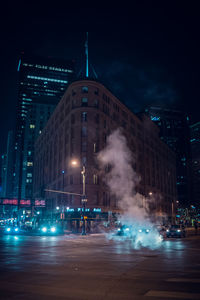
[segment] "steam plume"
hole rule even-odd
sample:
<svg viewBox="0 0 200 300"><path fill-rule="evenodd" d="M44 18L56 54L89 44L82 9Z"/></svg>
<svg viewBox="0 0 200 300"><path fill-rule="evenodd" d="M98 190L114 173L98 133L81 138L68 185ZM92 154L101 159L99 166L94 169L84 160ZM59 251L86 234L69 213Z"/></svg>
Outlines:
<svg viewBox="0 0 200 300"><path fill-rule="evenodd" d="M140 180L140 178L132 167L134 160L133 154L128 147L126 139L123 135L121 129L117 129L108 137L107 146L99 153L98 158L102 172L107 168L109 171L103 175L109 188L111 194L115 196L118 205L122 212L120 219L121 223L133 226L132 227L131 234L134 248L138 248L140 246L155 248L157 247L157 242L159 239L159 235L150 220L146 201L142 195L136 192L136 187ZM143 237L143 235L138 233L140 228L145 227L150 229L150 233Z"/></svg>

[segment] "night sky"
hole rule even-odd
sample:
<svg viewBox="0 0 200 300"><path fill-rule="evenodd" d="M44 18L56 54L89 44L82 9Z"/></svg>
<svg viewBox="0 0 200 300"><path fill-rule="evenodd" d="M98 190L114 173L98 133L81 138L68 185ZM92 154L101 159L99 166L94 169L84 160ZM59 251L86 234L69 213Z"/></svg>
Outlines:
<svg viewBox="0 0 200 300"><path fill-rule="evenodd" d="M160 105L186 111L191 118L191 123L200 121L199 110L199 78L200 62L199 57L200 53L199 34L200 25L199 10L197 6L198 1L132 1L133 7L117 7L109 8L102 3L95 8L84 6L75 7L63 6L57 1L52 6L48 4L32 5L28 1L24 3L17 1L1 9L0 16L1 46L0 50L1 58L1 88L0 99L1 103L0 118L1 133L0 138L0 155L5 151L8 130L14 129L17 98L17 69L18 59L21 51L35 55L75 60L77 65L77 72L84 64L84 52L85 32L89 31L89 59L102 82L120 99L136 112L140 111L147 105Z"/></svg>

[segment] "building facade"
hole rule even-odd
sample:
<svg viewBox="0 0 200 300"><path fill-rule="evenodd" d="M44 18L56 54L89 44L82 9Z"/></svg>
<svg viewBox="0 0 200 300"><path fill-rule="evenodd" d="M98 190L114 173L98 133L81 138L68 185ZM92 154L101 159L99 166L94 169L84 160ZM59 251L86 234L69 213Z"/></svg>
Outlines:
<svg viewBox="0 0 200 300"><path fill-rule="evenodd" d="M154 209L156 213L171 215L176 198L176 183L175 156L168 146L160 140L158 129L148 117L144 115L137 116L133 113L106 88L100 83L90 80L80 80L72 83L66 91L36 142L35 147L34 182L34 199L41 199L45 198L50 208L62 207L65 211L71 209L79 210L82 205L80 196L71 194L68 195L50 192L42 192L46 189L63 191L78 194L82 194L83 190L81 170L84 165L86 169L86 185L87 209L91 211L112 212L120 212L117 201L110 193L105 183L102 179L99 173L99 169L96 158L99 151L103 149L106 145L106 140L112 131L121 127L126 138L130 149L134 155L133 168L141 178L137 191L142 194L145 198L150 195L157 194L162 195L162 200L156 203ZM72 167L72 160L80 162L76 168Z"/></svg>
<svg viewBox="0 0 200 300"><path fill-rule="evenodd" d="M193 189L192 198L192 202L191 204L196 207L200 208L200 122L198 122L190 126L191 137L190 141L191 145L192 165L192 191Z"/></svg>
<svg viewBox="0 0 200 300"><path fill-rule="evenodd" d="M64 93L70 81L72 81L74 74L74 63L71 61L63 61L50 58L28 57L23 54L19 60L18 69L19 78L18 89L18 99L17 114L15 138L14 153L13 182L13 197L19 199L32 199L32 184L34 157L34 143L36 138L40 133L58 102Z"/></svg>
<svg viewBox="0 0 200 300"><path fill-rule="evenodd" d="M176 154L176 169L177 177L176 181L177 187L177 194L180 207L189 207L192 201L191 196L192 192L191 173L191 161L190 140L190 136L189 117L184 113L179 111L157 107L148 107L145 111L149 116L154 123L159 127L160 131L160 137Z"/></svg>
<svg viewBox="0 0 200 300"><path fill-rule="evenodd" d="M12 193L13 173L13 148L14 142L13 131L9 131L8 133L7 144L6 153L2 155L2 169L1 174L2 182L1 197L5 197L8 198L12 197Z"/></svg>
<svg viewBox="0 0 200 300"><path fill-rule="evenodd" d="M6 181L7 165L7 156L5 153L1 155L1 183L0 196L2 197L6 197Z"/></svg>

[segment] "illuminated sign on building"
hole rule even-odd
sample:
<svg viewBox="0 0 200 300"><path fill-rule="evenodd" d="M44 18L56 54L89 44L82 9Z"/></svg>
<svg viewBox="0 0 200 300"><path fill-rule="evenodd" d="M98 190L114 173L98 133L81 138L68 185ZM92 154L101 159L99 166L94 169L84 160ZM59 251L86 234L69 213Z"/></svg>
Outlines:
<svg viewBox="0 0 200 300"><path fill-rule="evenodd" d="M35 200L35 206L36 206L40 207L38 206L43 207L45 206L45 200Z"/></svg>
<svg viewBox="0 0 200 300"><path fill-rule="evenodd" d="M18 200L16 199L8 199L2 198L0 202L1 204L6 205L18 205ZM31 204L31 200L26 200L22 199L21 201L20 199L20 205L23 206L30 206Z"/></svg>

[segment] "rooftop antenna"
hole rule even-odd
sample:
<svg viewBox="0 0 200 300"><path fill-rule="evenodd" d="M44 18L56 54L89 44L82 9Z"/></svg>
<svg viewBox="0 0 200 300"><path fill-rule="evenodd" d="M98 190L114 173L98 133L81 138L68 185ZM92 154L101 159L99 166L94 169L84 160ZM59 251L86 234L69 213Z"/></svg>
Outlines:
<svg viewBox="0 0 200 300"><path fill-rule="evenodd" d="M89 68L88 53L88 33L87 31L86 36L85 48L86 60L86 76L88 79L89 75Z"/></svg>

